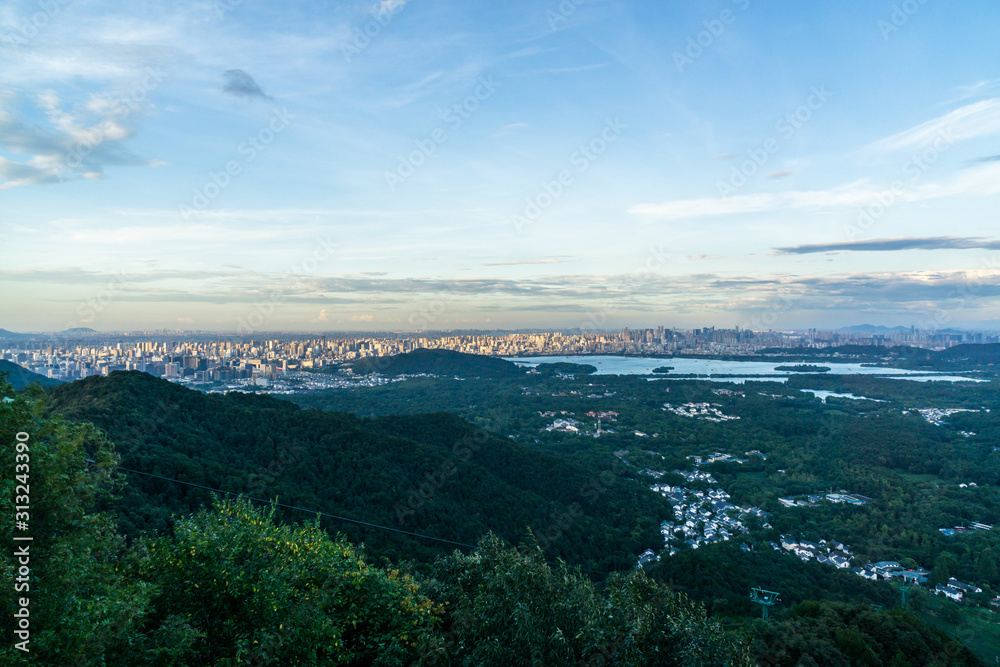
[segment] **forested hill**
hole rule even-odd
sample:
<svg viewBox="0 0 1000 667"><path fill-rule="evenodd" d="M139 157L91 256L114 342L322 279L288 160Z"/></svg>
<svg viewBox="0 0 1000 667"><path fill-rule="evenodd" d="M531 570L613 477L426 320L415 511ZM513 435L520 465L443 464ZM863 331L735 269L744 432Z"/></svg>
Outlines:
<svg viewBox="0 0 1000 667"><path fill-rule="evenodd" d="M630 567L637 553L660 542L659 521L669 516L669 506L653 493L641 493L610 470L586 472L575 464L529 450L445 413L365 419L346 414L302 409L286 401L249 394L206 395L139 372L117 372L60 386L50 391L49 412L94 423L116 444L122 467L338 515L471 544L490 530L515 543L523 539L528 526L553 538L542 540L549 556L603 571ZM173 513L186 513L209 502L209 491L128 473L127 484L116 506L122 531L131 536L168 527ZM331 520L326 528L367 544L376 554L425 560L453 547Z"/></svg>
<svg viewBox="0 0 1000 667"><path fill-rule="evenodd" d="M919 350L912 355L917 358L927 358L930 362L958 363L980 365L987 365L1000 364L1000 344L996 343L988 344L962 344L944 350L936 351Z"/></svg>
<svg viewBox="0 0 1000 667"><path fill-rule="evenodd" d="M986 344L962 344L941 350L932 350L909 346L876 346L846 345L823 348L767 348L760 351L759 355L801 359L819 359L831 361L849 361L888 362L894 366L946 370L968 370L973 367L1000 365L1000 343L988 343Z"/></svg>
<svg viewBox="0 0 1000 667"><path fill-rule="evenodd" d="M49 387L61 384L61 380L52 379L33 372L15 363L5 360L0 360L0 373L8 373L7 381L14 387L20 389L25 387L37 381L43 387Z"/></svg>
<svg viewBox="0 0 1000 667"><path fill-rule="evenodd" d="M515 377L526 372L514 363L499 358L440 349L419 348L410 352L387 357L367 357L348 362L347 367L357 374L366 374L377 372L386 375L419 374L423 373L440 375L497 379Z"/></svg>

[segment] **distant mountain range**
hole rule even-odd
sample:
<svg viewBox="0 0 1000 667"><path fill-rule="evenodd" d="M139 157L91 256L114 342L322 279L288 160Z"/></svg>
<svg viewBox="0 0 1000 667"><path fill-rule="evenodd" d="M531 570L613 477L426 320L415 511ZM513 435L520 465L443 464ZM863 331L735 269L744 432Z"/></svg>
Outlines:
<svg viewBox="0 0 1000 667"><path fill-rule="evenodd" d="M9 340L14 339L19 340L37 338L46 338L59 335L72 334L97 333L96 330L86 327L75 327L59 332L31 333L33 334L14 332L0 328L0 339L4 339Z"/></svg>
<svg viewBox="0 0 1000 667"><path fill-rule="evenodd" d="M849 333L855 333L860 334L867 333L888 334L912 332L912 327L906 326L899 326L889 327L880 325L862 324L837 329L836 332ZM960 333L962 330L949 328L947 329L940 329L934 330L938 333Z"/></svg>
<svg viewBox="0 0 1000 667"><path fill-rule="evenodd" d="M0 339L17 339L30 338L31 335L22 333L12 332L5 329L0 329Z"/></svg>
<svg viewBox="0 0 1000 667"><path fill-rule="evenodd" d="M29 385L34 382L38 382L43 387L50 387L62 384L61 380L52 379L33 372L15 363L5 360L0 360L0 373L10 373L6 380L18 390Z"/></svg>

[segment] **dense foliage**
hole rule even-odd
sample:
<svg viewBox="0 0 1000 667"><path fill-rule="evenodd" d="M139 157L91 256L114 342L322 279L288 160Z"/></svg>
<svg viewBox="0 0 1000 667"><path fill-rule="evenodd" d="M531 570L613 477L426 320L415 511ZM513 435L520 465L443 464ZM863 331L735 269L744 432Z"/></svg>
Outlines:
<svg viewBox="0 0 1000 667"><path fill-rule="evenodd" d="M548 362L536 364L533 368L537 372L548 375L553 374L584 375L594 374L597 370L597 367L590 364L579 364L567 362Z"/></svg>
<svg viewBox="0 0 1000 667"><path fill-rule="evenodd" d="M490 530L513 542L519 540L528 525L548 540L549 554L595 570L621 569L634 563L634 555L659 540L658 521L670 509L660 497L638 493L613 471L612 460L592 470L548 453L534 451L444 413L362 420L352 415L300 409L287 401L245 394L205 395L138 372L114 372L107 378L93 377L52 390L49 411L96 424L117 444L124 468L230 492L271 499L287 504L469 544ZM127 537L169 529L174 513L187 513L210 502L210 491L152 477L133 475L114 506ZM324 524L390 558L415 558L428 562L443 551L433 542L324 519Z"/></svg>
<svg viewBox="0 0 1000 667"><path fill-rule="evenodd" d="M944 535L940 530L977 522L1000 525L1000 398L997 380L982 383L918 382L863 375L830 375L825 373L790 377L787 382L751 381L738 385L702 381L601 375L573 378L535 376L508 382L461 382L443 378L422 378L386 386L292 397L300 404L372 415L446 409L474 422L490 418L513 440L590 468L620 460L639 488L666 483L704 490L710 485L669 474L657 479L642 470L693 470L689 457L724 452L750 459L745 463L713 463L697 468L712 475L737 504L767 510L769 529L754 521L750 533L732 542L681 551L646 568L650 576L705 603L710 613L748 619L761 613L747 598L751 585L780 590L789 605L812 599L859 605L899 606L900 593L887 583L876 583L813 561L806 563L767 544L785 534L813 541L836 540L850 545L856 565L890 559L932 571L930 587L951 577L983 587L984 593L967 595L963 605L910 592L913 609L924 621L949 630L974 626L982 631L963 639L991 661L1000 644L996 622L979 622L979 610L989 619L989 601L1000 592L1000 530ZM809 507L783 507L777 498L832 491L860 494L872 499L861 507L821 502ZM720 423L680 416L663 407L688 403L709 403L724 414L740 418ZM917 411L932 408L974 410L954 413L936 424ZM546 429L555 417L577 419L579 433ZM877 400L863 400L831 396L822 401L805 389L829 391ZM597 426L596 410L615 415L604 419L601 438L590 438ZM767 453L767 460L745 456L752 449ZM743 540L753 551L739 549Z"/></svg>
<svg viewBox="0 0 1000 667"><path fill-rule="evenodd" d="M675 665L752 665L747 648L705 615L704 609L647 578L641 570L611 577L600 592L588 579L570 570L563 562L550 567L537 545L525 545L519 550L510 549L492 535L484 540L475 554L456 554L438 562L438 579L432 588L450 611L446 631L451 641L450 654L441 653L459 665Z"/></svg>
<svg viewBox="0 0 1000 667"><path fill-rule="evenodd" d="M40 417L25 398L14 399L12 386L0 380L0 448L3 474L0 487L6 510L0 514L0 538L3 542L2 615L0 625L6 644L2 650L4 665L97 665L110 647L128 641L148 600L150 585L126 577L117 566L125 549L109 515L92 510L114 487L116 457L109 442L91 425ZM22 493L28 496L28 517L17 516L27 523L27 529L16 530L13 500ZM13 648L26 637L14 638L14 627L28 631L27 652ZM14 553L26 547L29 573L21 572L22 558ZM28 609L27 627L12 615L21 608ZM17 433L28 434L23 447L17 447ZM31 541L14 541L14 535L32 537Z"/></svg>
<svg viewBox="0 0 1000 667"><path fill-rule="evenodd" d="M41 424L91 421L89 457L113 440L127 468L471 544L493 531L476 551L435 560L445 549L422 539L325 519L304 528L286 525L292 515L224 504L183 518L212 504L207 490L128 473L116 499L95 492L92 513L110 526L101 558L127 572L134 604L86 650L164 664L195 664L208 636L220 637L213 654L325 660L334 654L293 654L280 626L264 645L238 617L223 626L213 621L236 613L226 588L211 588L239 562L280 562L288 551L255 553L246 536L302 544L327 539L339 561L313 561L313 567L375 569L383 601L416 642L393 644L419 663L454 664L672 664L658 652L695 660L698 639L739 665L743 651L718 625L749 634L753 656L761 665L977 664L955 637L991 663L1000 645L990 601L1000 590L1000 531L978 530L949 536L937 530L974 522L1000 524L1000 395L996 383L960 384L818 374L732 385L700 381L522 371L509 379L418 377L387 385L288 397L310 410L261 395L204 395L136 373L118 373L50 389ZM738 505L755 505L770 513L735 540L682 549L628 576L605 577L612 570L630 570L641 550L662 548L659 523L673 517L669 503L648 487L654 483L725 489ZM899 589L772 548L781 534L849 543L857 564L887 559L930 570L931 585L956 577L984 588L960 604L910 588L904 610ZM197 585L213 591L192 608L153 561L164 553L181 561ZM329 626L300 625L296 631L324 643L348 636L341 621L351 615L328 598ZM868 497L862 506L826 503L786 508L777 498L834 491ZM768 625L747 595L753 585L782 592ZM733 419L714 421L683 416L664 407L704 402ZM721 451L744 457L745 463L719 462L694 467L690 458ZM291 563L272 577L298 591L306 586ZM232 552L205 536L227 531L242 548ZM710 472L716 482L685 481L671 470ZM372 607L368 638L392 626ZM392 603L409 586L417 616ZM919 409L966 409L932 421ZM244 598L266 582L246 571ZM803 390L825 390L874 400L816 396ZM521 541L530 527L536 539L517 551L503 545ZM371 565L351 543L361 542L382 566ZM108 584L95 576L97 592L118 585L113 566ZM576 430L552 428L555 419L573 419ZM670 633L675 620L695 634ZM325 538L323 531L344 533L347 540ZM362 657L372 643L352 643ZM584 567L585 578L558 559ZM209 620L191 621L207 606ZM636 658L619 647L636 646ZM113 519L128 539L116 536Z"/></svg>
<svg viewBox="0 0 1000 667"><path fill-rule="evenodd" d="M410 352L386 357L364 357L345 363L346 367L356 374L378 373L389 376L431 373L440 375L467 378L473 377L495 379L517 377L524 374L524 370L513 363L499 358L464 353L443 349L418 348Z"/></svg>
<svg viewBox="0 0 1000 667"><path fill-rule="evenodd" d="M17 364L7 360L0 360L0 374L5 374L7 382L16 389L22 389L33 383L37 383L42 387L50 387L62 384L61 380L49 378L31 371Z"/></svg>
<svg viewBox="0 0 1000 667"><path fill-rule="evenodd" d="M868 361L896 367L946 371L965 370L978 367L986 369L1000 363L1000 344L996 343L986 344L960 344L941 350L933 350L908 346L874 346L846 345L823 348L803 348L799 349L777 348L770 348L759 351L759 356L766 358L797 359L822 359L830 361Z"/></svg>
<svg viewBox="0 0 1000 667"><path fill-rule="evenodd" d="M91 426L35 415L24 398L0 403L0 426L6 470L14 468L15 433L30 432L32 479L40 494L32 513L33 559L29 580L32 611L28 651L4 651L4 664L204 666L213 665L450 665L544 664L675 665L749 665L747 646L705 617L704 609L636 574L611 579L604 592L562 562L550 567L537 546L513 549L491 534L469 556L456 553L441 560L423 583L395 569L375 566L341 537L331 538L316 521L302 525L281 523L274 508L261 507L246 499L222 500L177 522L169 532L136 540L126 551L107 512L97 511L98 498L114 486L115 453ZM14 604L9 587L4 589L4 635L11 636ZM6 580L13 581L16 565L7 551L2 562ZM9 542L15 526L5 517L2 531ZM0 384L0 396L10 398L10 386Z"/></svg>
<svg viewBox="0 0 1000 667"><path fill-rule="evenodd" d="M303 526L277 525L274 509L262 509L245 500L216 502L211 510L202 510L178 523L170 534L136 544L128 570L138 579L152 583L155 588L130 664L167 665L265 664L384 665L406 664L419 656L419 649L435 631L441 609L420 592L415 582L397 571L370 566L344 539L333 539L314 522Z"/></svg>

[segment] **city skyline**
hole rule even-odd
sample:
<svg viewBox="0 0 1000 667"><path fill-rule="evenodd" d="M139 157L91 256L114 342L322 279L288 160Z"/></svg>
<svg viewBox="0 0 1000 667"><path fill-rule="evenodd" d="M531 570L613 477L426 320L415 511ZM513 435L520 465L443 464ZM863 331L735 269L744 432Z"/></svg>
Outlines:
<svg viewBox="0 0 1000 667"><path fill-rule="evenodd" d="M385 0L327 6L228 0L121 7L106 3L75 3L8 2L0 11L0 234L3 328L16 331L184 329L210 331L355 331L478 329L615 329L654 326L831 329L860 324L994 330L1000 317L1000 239L994 218L1000 202L1000 80L995 5L979 0L956 7L911 0L791 9L738 0L674 7L615 1L469 4Z"/></svg>
<svg viewBox="0 0 1000 667"><path fill-rule="evenodd" d="M130 334L81 333L65 336L13 336L0 329L0 366L9 362L50 380L69 381L121 371L138 371L215 391L242 390L252 385L280 391L318 391L356 386L358 378L340 373L344 364L367 357L383 358L440 350L514 359L523 356L554 359L641 358L645 355L682 360L729 359L759 360L763 358L827 349L854 359L859 349L875 349L888 356L908 347L942 350L968 344L999 344L1000 332L939 333L904 330L837 332L756 332L748 330L704 328L682 331L661 327L621 332L454 332L398 333L377 335L262 333L242 335L195 332L134 332ZM774 363L755 370L770 372L795 372L794 367L772 367ZM336 369L336 377L322 376Z"/></svg>

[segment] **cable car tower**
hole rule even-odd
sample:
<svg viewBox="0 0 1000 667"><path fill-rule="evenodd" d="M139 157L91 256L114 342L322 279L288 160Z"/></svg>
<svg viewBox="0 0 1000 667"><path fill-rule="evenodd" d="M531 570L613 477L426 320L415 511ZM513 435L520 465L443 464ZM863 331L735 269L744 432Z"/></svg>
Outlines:
<svg viewBox="0 0 1000 667"><path fill-rule="evenodd" d="M751 601L762 606L762 619L768 619L768 609L778 603L780 594L776 592L766 590L759 588L752 588L750 595Z"/></svg>

